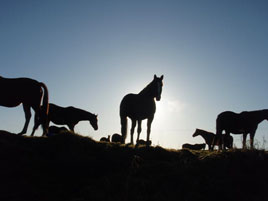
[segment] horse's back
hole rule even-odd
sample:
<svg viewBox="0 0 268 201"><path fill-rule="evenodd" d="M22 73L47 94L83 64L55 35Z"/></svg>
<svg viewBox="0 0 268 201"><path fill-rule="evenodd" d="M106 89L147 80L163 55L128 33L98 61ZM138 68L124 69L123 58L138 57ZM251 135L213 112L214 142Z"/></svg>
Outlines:
<svg viewBox="0 0 268 201"><path fill-rule="evenodd" d="M0 80L0 90L1 96L0 105L8 107L13 107L18 105L23 102L30 103L36 103L40 101L42 95L40 82L30 78L5 78L1 77Z"/></svg>
<svg viewBox="0 0 268 201"><path fill-rule="evenodd" d="M235 118L238 114L234 112L230 111L226 111L221 113L217 116L217 120L223 120L233 118Z"/></svg>
<svg viewBox="0 0 268 201"><path fill-rule="evenodd" d="M10 86L8 88L8 90L13 89L23 89L28 88L26 89L33 88L40 88L40 82L39 82L36 80L29 78L23 78L25 77L19 78L2 78L4 77L0 78L0 86L1 90L3 89L7 89L6 85Z"/></svg>
<svg viewBox="0 0 268 201"><path fill-rule="evenodd" d="M231 128L229 129L235 128L239 120L239 114L236 113L231 111L226 111L221 113L217 116L216 123L216 127L217 131L218 129Z"/></svg>
<svg viewBox="0 0 268 201"><path fill-rule="evenodd" d="M133 94L132 93L125 95L121 101L120 106L120 111L125 109L127 107L134 105L136 100L137 100L137 94Z"/></svg>
<svg viewBox="0 0 268 201"><path fill-rule="evenodd" d="M254 118L254 113L245 111L246 112L236 113L230 111L226 111L228 112L224 112L218 115L216 123L216 127L217 131L224 130L231 133L236 134L246 133L253 129L257 129L257 125Z"/></svg>

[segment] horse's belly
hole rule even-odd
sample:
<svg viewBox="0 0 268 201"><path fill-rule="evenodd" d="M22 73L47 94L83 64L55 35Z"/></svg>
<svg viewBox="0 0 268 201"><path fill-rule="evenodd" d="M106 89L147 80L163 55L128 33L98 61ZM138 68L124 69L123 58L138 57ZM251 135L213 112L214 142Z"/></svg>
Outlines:
<svg viewBox="0 0 268 201"><path fill-rule="evenodd" d="M155 112L155 109L153 107L149 107L145 108L140 106L136 107L134 107L134 109L130 111L129 112L128 116L133 119L140 120L142 120L153 117Z"/></svg>
<svg viewBox="0 0 268 201"><path fill-rule="evenodd" d="M231 130L230 133L235 134L241 134L247 132L243 129L238 129L240 130Z"/></svg>
<svg viewBox="0 0 268 201"><path fill-rule="evenodd" d="M137 113L131 113L127 116L130 117L131 119L138 120L142 120L146 119L150 117L150 115L143 113L139 113L135 112Z"/></svg>
<svg viewBox="0 0 268 201"><path fill-rule="evenodd" d="M55 124L60 125L65 125L67 122L63 119L57 118L53 118L53 117L49 120L51 121Z"/></svg>
<svg viewBox="0 0 268 201"><path fill-rule="evenodd" d="M11 99L13 98L8 99L4 98L1 98L0 101L0 105L6 107L15 107L21 104L21 101L20 101L15 98Z"/></svg>

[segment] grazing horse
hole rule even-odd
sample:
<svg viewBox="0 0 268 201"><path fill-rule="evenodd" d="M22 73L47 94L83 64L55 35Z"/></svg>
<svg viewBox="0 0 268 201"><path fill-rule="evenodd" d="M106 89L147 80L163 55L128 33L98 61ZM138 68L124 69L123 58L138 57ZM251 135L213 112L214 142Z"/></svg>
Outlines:
<svg viewBox="0 0 268 201"><path fill-rule="evenodd" d="M214 133L199 129L196 129L195 133L191 136L194 137L199 136L203 137L203 138L208 146L209 150L213 150L212 148L212 144L214 139L216 135ZM229 135L230 136L226 135L223 135L224 142L224 146L230 149L233 147L233 137ZM218 145L220 147L222 145L222 141L219 139L220 140L215 141L215 145Z"/></svg>
<svg viewBox="0 0 268 201"><path fill-rule="evenodd" d="M184 149L185 149L200 150L205 149L206 145L205 143L201 144L191 144L185 143L187 144L183 144L182 147Z"/></svg>
<svg viewBox="0 0 268 201"><path fill-rule="evenodd" d="M50 103L49 105L49 109L48 122L52 121L54 124L61 125L67 125L70 130L73 131L76 124L80 121L85 120L89 120L90 123L92 127L96 130L98 129L97 119L97 115L91 113L81 109L70 106L71 107L61 107L57 105Z"/></svg>
<svg viewBox="0 0 268 201"><path fill-rule="evenodd" d="M48 131L48 124L47 119L49 107L48 100L48 90L45 84L29 78L5 78L0 76L0 92L1 96L0 101L0 105L6 107L16 107L22 103L25 115L26 120L23 128L19 135L22 135L26 133L30 121L31 115L31 108L34 110L35 114L34 122L34 126L32 131L31 136L33 136L35 131L40 124L42 124L43 130L43 135L46 135ZM41 109L41 101L42 103L42 109Z"/></svg>
<svg viewBox="0 0 268 201"><path fill-rule="evenodd" d="M156 106L154 98L160 102L163 83L163 75L158 78L155 74L153 81L146 86L140 93L136 94L127 94L122 100L120 104L120 115L121 123L122 143L124 143L127 135L127 117L131 118L132 123L131 132L131 144L133 144L133 137L135 126L138 121L138 130L137 143L141 132L141 124L142 120L147 119L147 147L149 145L151 126L154 116L156 110Z"/></svg>
<svg viewBox="0 0 268 201"><path fill-rule="evenodd" d="M216 138L222 137L222 133L224 129L226 134L226 135L230 135L230 133L235 134L243 134L243 148L246 148L246 138L249 133L250 135L250 148L253 149L254 138L256 130L257 130L258 124L264 120L268 120L268 111L266 108L265 110L249 111L245 111L238 114L230 111L223 112L219 114L216 120ZM213 143L213 148L215 144L216 143Z"/></svg>

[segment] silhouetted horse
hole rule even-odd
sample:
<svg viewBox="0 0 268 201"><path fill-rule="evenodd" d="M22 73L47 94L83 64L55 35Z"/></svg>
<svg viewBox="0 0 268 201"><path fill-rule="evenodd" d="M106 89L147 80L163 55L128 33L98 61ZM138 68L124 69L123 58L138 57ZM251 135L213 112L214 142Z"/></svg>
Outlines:
<svg viewBox="0 0 268 201"><path fill-rule="evenodd" d="M187 149L185 148L195 150L200 150L205 149L206 145L205 143L201 144L193 144L195 145L191 144L185 143L187 144L183 144L182 147L183 149Z"/></svg>
<svg viewBox="0 0 268 201"><path fill-rule="evenodd" d="M196 129L195 133L191 136L195 137L198 136L204 137L203 138L208 146L209 150L213 150L212 148L212 144L214 139L216 135L214 133L199 129ZM229 135L223 135L224 143L225 141L224 146L230 149L231 148L233 147L233 137ZM221 144L222 146L222 142L221 138L217 140L215 140L215 145L218 145L220 149Z"/></svg>
<svg viewBox="0 0 268 201"><path fill-rule="evenodd" d="M16 107L22 103L25 115L26 120L24 126L22 130L19 134L21 135L26 133L30 121L31 115L31 107L35 111L34 126L32 131L31 136L33 136L35 131L41 123L42 124L43 130L43 135L47 134L48 126L47 117L49 108L48 99L48 92L47 88L45 84L29 78L5 78L0 76L0 105L7 107ZM41 101L42 105L43 109L41 109Z"/></svg>
<svg viewBox="0 0 268 201"><path fill-rule="evenodd" d="M240 113L236 113L229 111L224 112L219 114L216 121L216 138L222 137L222 133L224 129L226 134L226 135L230 135L230 133L235 134L243 134L243 148L246 148L246 138L249 133L250 135L250 146L252 150L253 148L254 138L256 130L258 126L258 124L264 120L268 120L268 111L266 108L265 110L249 111L251 112L245 111ZM213 143L213 148L215 144L216 143Z"/></svg>
<svg viewBox="0 0 268 201"><path fill-rule="evenodd" d="M108 135L107 139L106 137L102 137L100 140L100 141L105 142L110 142L110 135Z"/></svg>
<svg viewBox="0 0 268 201"><path fill-rule="evenodd" d="M91 113L71 106L69 107L61 107L57 105L50 103L49 106L49 112L48 119L49 123L51 120L54 124L61 125L66 125L68 126L70 130L74 131L74 128L76 124L80 121L85 120L89 120L90 123L92 127L96 130L98 129L97 119L97 115Z"/></svg>
<svg viewBox="0 0 268 201"><path fill-rule="evenodd" d="M149 144L149 146L150 146L152 142L151 141L150 139L148 144L145 140L140 139L140 141L139 139L136 143L136 145L145 145Z"/></svg>
<svg viewBox="0 0 268 201"><path fill-rule="evenodd" d="M122 135L116 133L112 135L112 137L111 141L116 143L120 142L118 143L122 143Z"/></svg>
<svg viewBox="0 0 268 201"><path fill-rule="evenodd" d="M141 124L142 120L147 119L147 144L149 147L150 134L151 128L151 124L153 120L156 108L154 97L158 102L161 98L161 95L163 83L163 74L159 79L155 74L153 81L146 86L139 94L127 94L122 100L120 106L121 129L122 137L122 143L124 143L127 135L127 117L131 118L132 123L131 132L131 144L133 144L133 137L135 126L138 121L138 133L137 140L138 142L141 131Z"/></svg>
<svg viewBox="0 0 268 201"><path fill-rule="evenodd" d="M70 131L68 129L64 127L50 126L48 130L47 136L54 136L62 133L66 133Z"/></svg>

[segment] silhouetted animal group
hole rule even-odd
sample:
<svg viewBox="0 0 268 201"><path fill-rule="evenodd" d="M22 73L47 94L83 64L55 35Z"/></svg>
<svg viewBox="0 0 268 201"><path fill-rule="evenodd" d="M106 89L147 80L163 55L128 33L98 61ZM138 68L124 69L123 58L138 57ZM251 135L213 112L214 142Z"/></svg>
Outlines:
<svg viewBox="0 0 268 201"><path fill-rule="evenodd" d="M109 134L108 137L102 137L100 140L100 141L105 142L121 143L122 143L122 135L116 133L112 135L112 137L111 139ZM152 142L151 141L150 139L148 144L145 140L139 139L140 140L136 141L136 145L148 145L150 146Z"/></svg>
<svg viewBox="0 0 268 201"><path fill-rule="evenodd" d="M49 103L49 97L48 90L45 84L29 78L5 78L0 76L0 91L1 95L0 102L0 106L11 107L16 107L22 103L25 114L25 118L26 120L23 129L18 135L22 135L26 133L31 116L31 107L35 111L34 126L31 135L32 137L40 124L43 128L43 136L46 135L50 136L58 133L67 131L65 127L58 128L55 126L49 127L49 123L50 121L58 125L67 125L70 130L73 131L76 124L80 121L85 120L89 121L94 130L98 130L97 115L91 113L81 109L70 106L71 107L62 107L55 104ZM113 135L112 141L117 142L124 143L127 135L127 116L132 120L131 135L131 144L133 144L133 136L136 123L138 123L138 132L137 143L140 144L145 143L141 140L138 139L141 132L141 121L148 118L147 127L147 136L146 145L151 145L150 136L151 124L153 120L155 111L156 111L155 100L159 101L161 98L163 76L158 77L154 74L154 79L138 94L129 94L125 96L121 102L120 107L121 129L122 135ZM104 141L110 141L110 139L103 138Z"/></svg>
<svg viewBox="0 0 268 201"><path fill-rule="evenodd" d="M89 121L94 130L98 130L98 124L97 115L91 113L81 109L73 107L63 107L50 103L48 99L48 90L45 84L29 78L5 78L0 76L0 105L7 107L16 107L22 103L26 120L23 128L19 135L26 134L31 115L31 108L35 111L34 125L31 136L33 136L37 128L42 124L43 131L43 135L51 135L65 131L66 127L57 128L54 126L49 129L49 123L51 120L54 124L63 125L67 125L69 129L73 131L76 124L80 121L85 120ZM138 124L136 144L140 144L151 145L150 137L151 127L156 109L155 100L160 101L161 97L164 76L158 77L155 74L153 80L142 90L137 94L128 94L124 96L120 104L121 135L113 134L111 142L117 142L124 143L127 135L127 117L130 117L132 123L130 131L131 136L130 143L134 143L133 137L136 124ZM233 137L229 134L243 134L243 148L246 148L246 138L249 133L250 137L250 147L253 148L255 133L259 123L264 120L268 120L268 110L258 110L256 111L245 111L238 114L230 111L223 112L219 114L216 120L216 134L199 129L196 130L192 137L201 136L203 137L210 150L213 150L216 144L221 150L222 148L233 148ZM147 118L147 136L146 141L139 139L141 131L141 121ZM192 145L184 143L183 148L198 149L205 149L204 144L198 144ZM111 141L109 137L101 139L103 141ZM221 133L225 131L224 135Z"/></svg>
<svg viewBox="0 0 268 201"><path fill-rule="evenodd" d="M219 150L222 145L223 145L225 150L225 148L229 148L229 149L233 148L233 137L229 135L224 134L223 136L222 134L222 138L216 138L216 136L215 134L204 130L198 129L196 129L196 130L192 136L192 137L201 136L205 141L205 143L203 144L197 144L193 145L189 144L184 144L183 143L182 148L186 148L190 149L197 150L205 149L207 143L209 151L210 150L213 150L213 143L219 147Z"/></svg>
<svg viewBox="0 0 268 201"><path fill-rule="evenodd" d="M61 125L67 125L69 129L73 131L75 126L79 121L88 119L94 130L98 130L97 119L97 115L91 113L74 107L68 107L64 108L51 103L49 103L49 99L48 90L45 84L29 78L5 78L0 76L0 94L1 92L0 104L1 106L10 107L16 107L22 103L25 114L25 118L26 120L23 129L18 135L22 135L26 133L31 116L31 108L35 111L34 126L31 135L32 137L37 129L41 124L43 128L43 135L52 135L61 131L65 129L61 128L57 128L54 126L49 129L49 122L51 121L56 124Z"/></svg>
<svg viewBox="0 0 268 201"><path fill-rule="evenodd" d="M268 108L263 110L250 111L246 111L239 113L235 113L230 111L226 111L221 113L217 116L216 123L216 135L212 133L199 129L197 129L193 135L194 137L199 135L203 137L206 143L209 147L209 150L213 150L215 145L219 145L219 149L232 148L233 146L233 138L230 134L243 134L243 149L246 148L246 140L248 133L250 136L250 148L253 149L254 147L254 137L259 124L264 120L268 120ZM224 136L221 132L225 131Z"/></svg>

